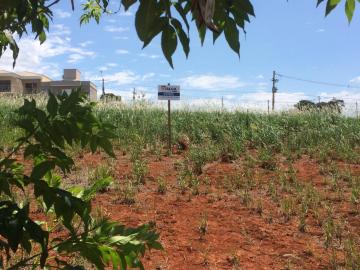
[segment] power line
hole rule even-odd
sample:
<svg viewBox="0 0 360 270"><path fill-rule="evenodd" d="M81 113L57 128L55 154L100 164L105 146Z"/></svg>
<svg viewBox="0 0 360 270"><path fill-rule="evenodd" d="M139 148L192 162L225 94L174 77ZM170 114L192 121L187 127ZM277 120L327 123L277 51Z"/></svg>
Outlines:
<svg viewBox="0 0 360 270"><path fill-rule="evenodd" d="M310 83L329 86L335 87L339 87L353 89L359 89L360 91L360 87L351 86L348 84L332 83L328 82L318 81L306 79L301 78L293 76L290 76L282 74L276 73L277 76L288 79L300 81Z"/></svg>

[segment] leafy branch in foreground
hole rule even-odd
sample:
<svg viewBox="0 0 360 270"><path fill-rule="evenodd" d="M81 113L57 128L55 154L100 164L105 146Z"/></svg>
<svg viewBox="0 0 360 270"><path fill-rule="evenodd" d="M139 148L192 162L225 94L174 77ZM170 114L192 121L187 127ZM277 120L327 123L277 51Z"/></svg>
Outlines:
<svg viewBox="0 0 360 270"><path fill-rule="evenodd" d="M125 269L129 267L137 267L143 269L140 257L144 255L146 249L162 249L161 245L157 240L159 235L147 225L131 229L105 219L94 219L91 215L91 205L90 201L97 189L101 188L110 182L106 179L101 179L88 189L82 189L78 187L67 190L61 187L61 177L54 172L59 171L65 174L70 172L74 164L74 160L66 154L65 149L79 143L83 147L90 146L91 151L95 152L99 147L111 156L114 156L110 140L113 136L110 125L100 122L92 112L93 103L86 103L80 91L74 91L69 96L65 94L56 98L51 93L45 110L38 108L35 101L25 100L24 104L18 111L19 117L18 126L24 130L24 136L18 139L18 144L8 156L0 160L0 250L5 256L0 257L0 265L5 269L18 269L32 264L34 268L85 269L83 265L72 265L63 259L81 256L98 269L103 269L110 264L115 269ZM62 224L61 237L55 235L47 224L48 220ZM31 170L23 170L25 161L19 161L11 157L23 152L24 160L32 161ZM41 220L35 220L32 216L30 209L34 209L36 203L41 209ZM32 192L30 199L25 195Z"/></svg>
<svg viewBox="0 0 360 270"><path fill-rule="evenodd" d="M250 0L179 0L175 1L169 0L119 0L119 9L114 12L109 10L110 0L86 0L83 4L83 13L80 19L81 24L88 23L93 18L98 24L103 14L112 14L120 12L122 8L126 11L131 7L135 7L136 11L135 20L135 27L139 38L145 48L157 36L161 34L161 45L163 53L169 63L173 68L172 56L176 50L179 41L187 58L190 51L190 18L194 21L202 44L205 39L207 29L211 29L214 43L223 33L230 48L239 55L240 51L239 30L245 31L245 24L250 21L250 17L255 15L254 9ZM46 34L53 16L52 8L62 0L37 0L33 1L15 0L0 0L0 7L0 58L8 47L13 53L14 65L19 52L15 36L20 38L30 30L42 44L46 39ZM358 0L316 0L317 6L326 1L326 16L332 12L340 3L345 3L345 12L349 22L352 20ZM71 0L72 10L75 2Z"/></svg>

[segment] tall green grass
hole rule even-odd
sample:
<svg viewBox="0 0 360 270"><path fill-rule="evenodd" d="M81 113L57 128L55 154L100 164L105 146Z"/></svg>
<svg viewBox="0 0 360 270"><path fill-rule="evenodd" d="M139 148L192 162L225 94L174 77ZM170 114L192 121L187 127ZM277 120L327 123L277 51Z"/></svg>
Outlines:
<svg viewBox="0 0 360 270"><path fill-rule="evenodd" d="M194 147L217 148L219 152L224 151L232 151L239 156L247 149L267 149L274 153L282 153L286 155L300 154L309 154L320 159L337 158L354 162L359 162L360 146L360 121L357 119L329 113L296 113L285 112L268 115L259 113L250 113L235 111L218 111L210 110L175 110L172 114L173 142L181 135L187 135ZM142 103L127 105L116 103L98 103L95 107L95 112L101 119L114 125L116 137L114 144L123 149L131 149L135 144L144 148L153 149L165 144L167 139L167 113L161 109ZM12 126L17 116L14 112L21 102L7 98L0 98L0 147L12 146L19 135L19 130Z"/></svg>

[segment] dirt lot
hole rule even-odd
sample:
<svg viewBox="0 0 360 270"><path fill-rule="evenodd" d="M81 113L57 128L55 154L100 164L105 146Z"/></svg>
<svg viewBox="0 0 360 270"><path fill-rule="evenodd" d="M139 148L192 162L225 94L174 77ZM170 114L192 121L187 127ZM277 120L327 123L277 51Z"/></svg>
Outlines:
<svg viewBox="0 0 360 270"><path fill-rule="evenodd" d="M350 203L351 191L345 175L351 174L351 178L360 175L360 166L331 162L327 168L305 155L292 163L292 171L293 179L277 180L289 172L288 163L278 157L277 170L266 170L254 163L248 170L249 163L243 158L227 163L218 161L205 165L196 190L188 187L183 189L179 187L178 179L180 172L179 165L186 158L184 153L161 158L149 155L143 158L147 163L148 171L144 185L140 186L136 193L134 203L125 203L121 195L121 188L132 175L132 163L127 156L118 153L117 161L113 161L116 188L112 188L107 192L99 194L93 202L103 215L130 226L151 222L159 233L165 251L152 251L147 253L144 259L145 269L331 269L335 267L345 267L349 259L345 259L344 239L350 235L360 236L360 219L355 206ZM303 213L304 226L300 227L301 207L304 197L304 187L295 191L296 187L313 186L319 197L319 203ZM101 155L85 154L78 162L79 167L93 167L108 162L108 158ZM237 188L230 182L238 175L243 175L247 170L248 178L252 181L248 188ZM329 175L335 165L337 169L337 183L329 182ZM163 179L166 191L160 191L158 179ZM335 229L328 229L327 224L333 224Z"/></svg>

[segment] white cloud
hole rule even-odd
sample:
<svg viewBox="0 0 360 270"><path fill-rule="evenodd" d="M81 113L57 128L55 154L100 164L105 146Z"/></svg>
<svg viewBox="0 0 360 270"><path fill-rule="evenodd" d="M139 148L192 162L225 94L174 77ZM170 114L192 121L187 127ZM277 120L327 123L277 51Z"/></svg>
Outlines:
<svg viewBox="0 0 360 270"><path fill-rule="evenodd" d="M142 76L142 80L146 80L154 77L155 75L155 73L151 72L152 73L148 73Z"/></svg>
<svg viewBox="0 0 360 270"><path fill-rule="evenodd" d="M114 33L115 32L124 32L129 31L129 28L127 27L117 27L112 25L108 25L104 27L104 29L105 31Z"/></svg>
<svg viewBox="0 0 360 270"><path fill-rule="evenodd" d="M32 71L48 75L53 78L59 77L62 73L62 68L55 62L51 61L53 57L60 56L69 56L68 60L71 64L86 56L89 57L94 57L95 53L80 47L77 47L72 44L69 36L71 33L69 28L61 24L56 24L52 26L52 30L48 35L46 42L40 45L39 41L34 40L32 36L24 37L17 42L20 48L20 52L16 64L15 71ZM7 50L0 60L0 69L12 70L13 59L11 50Z"/></svg>
<svg viewBox="0 0 360 270"><path fill-rule="evenodd" d="M156 59L160 57L160 55L154 54L140 53L139 56L142 57L153 59Z"/></svg>
<svg viewBox="0 0 360 270"><path fill-rule="evenodd" d="M69 63L75 63L85 58L85 56L80 54L70 54L67 61Z"/></svg>
<svg viewBox="0 0 360 270"><path fill-rule="evenodd" d="M182 85L186 88L193 89L206 90L213 91L230 90L246 86L247 85L237 77L229 75L220 76L216 75L206 74L201 75L192 75L184 78L180 80Z"/></svg>
<svg viewBox="0 0 360 270"><path fill-rule="evenodd" d="M317 33L321 33L325 32L325 29L319 28L321 29L317 29L316 31Z"/></svg>
<svg viewBox="0 0 360 270"><path fill-rule="evenodd" d="M260 75L256 76L256 78L261 80L265 78L264 77L262 74L258 74Z"/></svg>
<svg viewBox="0 0 360 270"><path fill-rule="evenodd" d="M54 12L55 17L58 17L62 19L71 17L72 14L69 12L64 11L60 9L55 9Z"/></svg>
<svg viewBox="0 0 360 270"><path fill-rule="evenodd" d="M256 90L265 90L269 87L269 83L265 82L260 82L255 85Z"/></svg>
<svg viewBox="0 0 360 270"><path fill-rule="evenodd" d="M127 40L130 39L126 36L114 36L113 39L118 40Z"/></svg>
<svg viewBox="0 0 360 270"><path fill-rule="evenodd" d="M129 54L129 51L124 49L119 49L115 51L117 53L115 54L120 54L124 55L125 54Z"/></svg>
<svg viewBox="0 0 360 270"><path fill-rule="evenodd" d="M356 77L352 79L348 82L350 82L350 85L360 86L360 76Z"/></svg>
<svg viewBox="0 0 360 270"><path fill-rule="evenodd" d="M117 85L122 85L133 84L138 81L141 80L141 76L138 75L131 71L122 71L110 75L104 76L105 81L114 83Z"/></svg>
<svg viewBox="0 0 360 270"><path fill-rule="evenodd" d="M82 47L87 47L89 45L93 44L93 41L85 41L78 44Z"/></svg>
<svg viewBox="0 0 360 270"><path fill-rule="evenodd" d="M117 64L115 63L106 63L106 64L100 67L99 70L102 71L106 71L112 68L117 66Z"/></svg>

